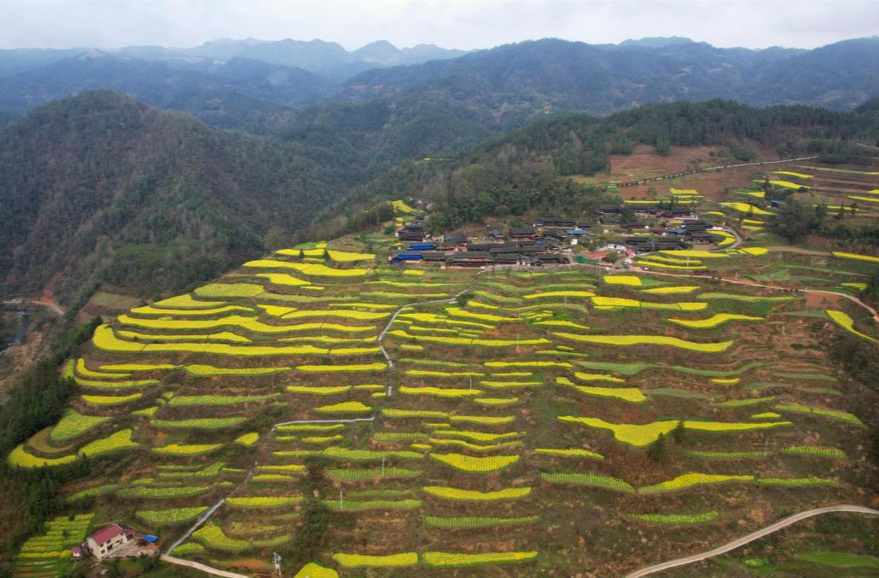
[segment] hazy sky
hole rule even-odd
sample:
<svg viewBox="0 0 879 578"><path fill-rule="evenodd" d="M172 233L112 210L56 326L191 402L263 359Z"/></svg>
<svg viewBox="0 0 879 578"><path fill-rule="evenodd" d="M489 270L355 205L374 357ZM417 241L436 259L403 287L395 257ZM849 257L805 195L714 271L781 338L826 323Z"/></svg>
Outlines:
<svg viewBox="0 0 879 578"><path fill-rule="evenodd" d="M596 43L606 43L647 36L685 36L719 46L767 47L776 45L809 48L848 38L879 35L879 2L829 0L821 2L668 1L608 2L577 0L413 0L161 1L38 1L0 1L0 48L41 47L92 47L113 48L125 45L191 46L222 37L276 40L285 38L334 40L350 50L377 39L386 39L401 47L428 42L451 48L476 49L529 39L552 37Z"/></svg>

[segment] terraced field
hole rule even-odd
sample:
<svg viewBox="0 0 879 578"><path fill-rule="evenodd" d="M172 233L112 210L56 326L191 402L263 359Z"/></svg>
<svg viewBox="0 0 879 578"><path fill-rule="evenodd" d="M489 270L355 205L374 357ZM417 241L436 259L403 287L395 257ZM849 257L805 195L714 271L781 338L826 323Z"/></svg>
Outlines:
<svg viewBox="0 0 879 578"><path fill-rule="evenodd" d="M544 572L611 576L734 536L786 512L832 503L863 501L872 474L863 466L867 428L876 411L856 403L861 391L839 375L822 344L846 329L873 340L877 332L857 312L840 306L829 316L797 294L643 274L601 278L586 268L541 271L403 270L380 265L392 241L376 234L364 243L348 238L325 245L290 249L250 263L193 292L134 309L98 330L82 358L71 361L66 370L82 387L61 422L24 443L7 459L15 467L56 466L89 456L94 475L61 491L91 529L116 520L159 536L165 551L209 508L223 498L226 502L173 551L174 555L248 573L301 538L302 520L316 511L328 512L329 522L307 575L362 576L368 567L380 575L537 575ZM39 560L54 572L65 555L40 539L20 551L17 573L25 577ZM774 263L762 251L737 251L718 258L697 254L663 256L667 260L730 261L744 272Z"/></svg>

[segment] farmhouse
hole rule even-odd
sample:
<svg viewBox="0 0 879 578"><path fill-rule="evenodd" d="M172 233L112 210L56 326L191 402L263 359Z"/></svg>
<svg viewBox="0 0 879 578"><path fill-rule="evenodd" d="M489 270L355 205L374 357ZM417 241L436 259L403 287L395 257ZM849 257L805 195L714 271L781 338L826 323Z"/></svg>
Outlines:
<svg viewBox="0 0 879 578"><path fill-rule="evenodd" d="M536 227L547 227L568 228L572 228L576 227L575 221L566 219L552 218L544 218L535 222L534 225Z"/></svg>
<svg viewBox="0 0 879 578"><path fill-rule="evenodd" d="M423 241L425 234L423 225L419 224L410 224L398 229L396 234L399 240L404 241Z"/></svg>
<svg viewBox="0 0 879 578"><path fill-rule="evenodd" d="M480 251L468 251L466 252L454 253L447 261L448 265L452 266L467 267L479 267L493 264L492 256L489 253Z"/></svg>
<svg viewBox="0 0 879 578"><path fill-rule="evenodd" d="M111 524L111 525L95 533L87 538L84 547L94 556L100 560L111 555L114 549L129 542L134 537L134 532L123 528L117 524Z"/></svg>
<svg viewBox="0 0 879 578"><path fill-rule="evenodd" d="M509 229L509 239L534 239L539 238L534 228L528 227L514 227Z"/></svg>

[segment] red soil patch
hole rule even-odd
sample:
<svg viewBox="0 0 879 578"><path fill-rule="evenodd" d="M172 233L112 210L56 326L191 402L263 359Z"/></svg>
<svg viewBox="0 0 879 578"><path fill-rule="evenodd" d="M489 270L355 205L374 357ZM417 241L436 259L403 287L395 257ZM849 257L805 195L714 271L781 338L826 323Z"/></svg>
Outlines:
<svg viewBox="0 0 879 578"><path fill-rule="evenodd" d="M806 303L808 308L821 309L826 309L836 307L841 297L826 294L806 293Z"/></svg>

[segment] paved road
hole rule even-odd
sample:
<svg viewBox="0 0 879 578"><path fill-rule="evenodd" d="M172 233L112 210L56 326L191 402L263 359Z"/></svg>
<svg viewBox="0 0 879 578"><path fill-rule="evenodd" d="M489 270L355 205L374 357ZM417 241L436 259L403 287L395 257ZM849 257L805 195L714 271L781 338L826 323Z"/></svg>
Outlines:
<svg viewBox="0 0 879 578"><path fill-rule="evenodd" d="M870 515L879 515L879 510L855 505L838 505L808 510L788 517L768 526L709 551L647 567L628 574L625 578L639 578L677 567L705 560L723 554L785 528L805 519L819 515L830 513L848 512Z"/></svg>
<svg viewBox="0 0 879 578"><path fill-rule="evenodd" d="M228 578L250 578L249 576L218 569L193 561L178 558L165 554L167 555L161 555L161 560L168 563L191 568L213 575Z"/></svg>

